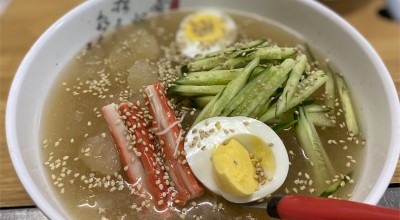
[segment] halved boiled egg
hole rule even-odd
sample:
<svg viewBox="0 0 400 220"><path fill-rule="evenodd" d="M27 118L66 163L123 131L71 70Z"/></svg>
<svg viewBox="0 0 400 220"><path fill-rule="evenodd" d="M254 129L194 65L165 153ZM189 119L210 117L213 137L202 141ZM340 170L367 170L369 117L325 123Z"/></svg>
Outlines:
<svg viewBox="0 0 400 220"><path fill-rule="evenodd" d="M222 196L229 201L236 203L244 203L254 201L266 197L278 189L283 183L287 177L289 166L289 162L286 149L278 135L269 127L265 124L257 120L251 118L239 116L240 117L218 117L210 118L198 123L189 130L186 136L184 147L186 153L187 161L191 168L194 174L202 183L206 187L214 193Z"/></svg>
<svg viewBox="0 0 400 220"><path fill-rule="evenodd" d="M176 41L182 53L187 56L192 58L198 55L202 55L222 49L232 43L236 40L237 32L236 25L232 18L223 12L215 9L205 9L188 15L183 19L176 35Z"/></svg>

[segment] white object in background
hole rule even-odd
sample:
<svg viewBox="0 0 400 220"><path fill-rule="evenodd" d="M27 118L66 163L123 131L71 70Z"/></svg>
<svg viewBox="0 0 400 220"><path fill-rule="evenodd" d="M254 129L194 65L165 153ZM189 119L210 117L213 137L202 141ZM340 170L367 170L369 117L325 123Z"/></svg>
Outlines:
<svg viewBox="0 0 400 220"><path fill-rule="evenodd" d="M400 23L400 0L386 0L386 6L389 13L396 21Z"/></svg>
<svg viewBox="0 0 400 220"><path fill-rule="evenodd" d="M5 11L10 2L10 0L0 0L0 16L3 15L3 14Z"/></svg>

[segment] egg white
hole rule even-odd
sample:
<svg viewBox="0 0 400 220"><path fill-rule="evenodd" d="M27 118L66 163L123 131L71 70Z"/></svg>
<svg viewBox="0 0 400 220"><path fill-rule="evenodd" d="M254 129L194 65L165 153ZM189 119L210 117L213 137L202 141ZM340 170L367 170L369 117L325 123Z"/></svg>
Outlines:
<svg viewBox="0 0 400 220"><path fill-rule="evenodd" d="M236 25L233 19L225 13L221 11L214 9L205 9L190 14L185 17L181 22L178 30L176 36L176 41L182 53L183 54L191 58L195 57L197 55L203 55L220 50L236 41L237 31ZM219 19L224 21L224 28L227 32L222 37L213 42L203 42L199 40L192 40L187 37L185 33L184 28L195 16L204 16L207 15L211 15L219 18ZM203 44L207 44L206 48Z"/></svg>
<svg viewBox="0 0 400 220"><path fill-rule="evenodd" d="M287 177L289 166L289 161L287 152L283 143L277 134L267 125L257 120L251 118L239 116L240 117L218 117L210 118L200 122L191 128L188 132L185 141L184 148L186 152L187 161L196 177L201 181L203 185L214 193L223 197L229 201L236 203L245 203L261 199L271 194L281 186ZM270 148L275 158L276 164L276 169L271 181L269 181L252 194L248 196L237 196L226 193L217 181L213 169L212 161L211 161L213 149L218 146L226 140L234 138L240 142L246 149L246 144L250 141L246 138L250 135L255 135L266 143L265 146ZM199 130L207 132L214 127L214 132L209 132L206 138L195 140L195 136L199 136ZM222 130L218 131L214 125L219 122ZM193 147L193 140L195 144ZM272 143L272 145L267 145Z"/></svg>

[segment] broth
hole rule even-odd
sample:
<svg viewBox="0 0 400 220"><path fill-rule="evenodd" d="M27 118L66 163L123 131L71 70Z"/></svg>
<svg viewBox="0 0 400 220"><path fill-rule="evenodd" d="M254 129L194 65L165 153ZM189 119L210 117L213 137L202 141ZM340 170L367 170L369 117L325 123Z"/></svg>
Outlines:
<svg viewBox="0 0 400 220"><path fill-rule="evenodd" d="M174 12L149 18L137 23L123 27L105 37L100 44L93 45L91 49L84 49L72 60L55 84L47 100L42 119L43 160L48 172L48 178L61 202L73 219L124 219L128 218L153 219L160 216L155 212L137 212L132 206L134 198L130 193L125 172L118 163L110 164L107 170L93 171L84 159L84 155L95 148L88 149L88 141L103 147L114 147L109 129L100 111L101 107L110 103L119 103L123 100L142 100L138 90L144 86L156 82L158 78L150 74L139 81L136 88L128 88L127 71L137 60L146 59L158 64L156 67L168 67L167 71L173 72L181 64L174 61L162 63L173 65L170 67L161 65L163 59L175 60L170 44L174 39L181 20L188 12ZM356 185L357 175L363 157L362 140L349 136L344 128L318 128L319 136L338 173L345 174L353 170L355 183L346 185L335 196L345 199L349 199ZM183 207L175 207L176 215L171 218L236 219L263 219L268 218L265 212L241 208L237 205L232 204L207 191L202 197L193 200ZM285 183L276 193L286 194L295 193L314 195L317 187L313 185L311 175L293 129L289 129L280 135L288 151L291 164ZM239 38L259 39L267 37L280 46L294 46L304 43L300 36L265 20L238 14L231 14L240 29ZM157 55L154 51L145 50L131 51L128 44L132 33L141 32L145 31L142 37L149 38L147 34L154 36L161 49ZM117 160L118 155L106 151L105 155ZM337 123L343 123L344 119L342 114L336 116ZM322 96L322 91L318 91L316 97ZM173 55L164 56L165 53Z"/></svg>

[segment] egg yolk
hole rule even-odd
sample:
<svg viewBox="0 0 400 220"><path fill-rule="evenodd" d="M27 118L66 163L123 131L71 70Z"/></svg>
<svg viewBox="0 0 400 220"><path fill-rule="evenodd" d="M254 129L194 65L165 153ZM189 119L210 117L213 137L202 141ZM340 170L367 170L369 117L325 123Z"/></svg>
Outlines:
<svg viewBox="0 0 400 220"><path fill-rule="evenodd" d="M250 158L249 152L235 139L230 139L227 144L223 144L219 146L213 151L212 158L213 167L215 172L214 172L219 183L226 192L238 196L245 196L250 195L256 191L258 186L258 181L254 179L254 176L256 171Z"/></svg>
<svg viewBox="0 0 400 220"><path fill-rule="evenodd" d="M265 175L267 178L271 178L275 175L276 167L276 160L270 146L266 145L264 141L259 138L255 136L252 136L254 137L248 139L248 143L246 143L246 146L250 146L248 150L252 152L253 156L258 159L258 163L259 161L262 168L263 166L263 171Z"/></svg>
<svg viewBox="0 0 400 220"><path fill-rule="evenodd" d="M211 14L202 13L202 14L193 15L186 23L183 28L186 38L192 41L199 41L204 43L208 42L212 42L222 38L225 34L226 30L225 29L225 22L222 18L215 15Z"/></svg>

